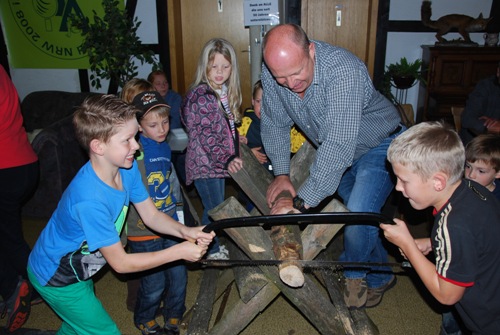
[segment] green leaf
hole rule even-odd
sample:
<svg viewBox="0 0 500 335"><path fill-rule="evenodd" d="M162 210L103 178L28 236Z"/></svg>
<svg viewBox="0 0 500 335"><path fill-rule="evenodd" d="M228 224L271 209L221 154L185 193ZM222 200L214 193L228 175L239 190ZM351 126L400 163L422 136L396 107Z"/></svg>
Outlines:
<svg viewBox="0 0 500 335"><path fill-rule="evenodd" d="M143 45L137 35L137 30L141 23L137 17L130 19L124 11L119 9L119 2L115 0L102 0L102 4L104 11L104 16L100 17L93 10L94 20L92 24L88 18L76 16L75 14L70 15L70 21L71 25L79 30L84 39L81 48L89 57L90 70L96 75L91 75L91 85L97 89L101 87L100 79L117 79L121 87L129 80L138 75L137 71L138 67L133 63L133 59L137 59L144 63L152 64L153 69L162 67L154 58L154 53Z"/></svg>

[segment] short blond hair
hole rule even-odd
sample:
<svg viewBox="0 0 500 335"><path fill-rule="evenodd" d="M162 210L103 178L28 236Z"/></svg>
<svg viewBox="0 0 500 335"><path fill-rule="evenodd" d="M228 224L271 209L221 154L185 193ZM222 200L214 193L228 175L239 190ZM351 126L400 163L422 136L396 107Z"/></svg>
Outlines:
<svg viewBox="0 0 500 335"><path fill-rule="evenodd" d="M444 172L448 177L450 183L454 183L463 177L463 173L465 161L465 152L464 147L457 133L442 122L422 122L410 128L394 139L390 145L387 154L388 161L392 164L398 164L404 166L421 177L424 182L433 176L436 172Z"/></svg>
<svg viewBox="0 0 500 335"><path fill-rule="evenodd" d="M151 82L141 78L134 78L126 82L121 92L120 97L125 102L130 104L133 100L136 95L145 91L153 91L155 90Z"/></svg>
<svg viewBox="0 0 500 335"><path fill-rule="evenodd" d="M84 149L89 152L90 143L94 138L107 143L112 136L118 132L119 126L124 125L128 120L135 119L138 109L132 105L126 103L114 95L98 95L86 98L80 107L78 107L73 116L73 124L75 128L76 138Z"/></svg>

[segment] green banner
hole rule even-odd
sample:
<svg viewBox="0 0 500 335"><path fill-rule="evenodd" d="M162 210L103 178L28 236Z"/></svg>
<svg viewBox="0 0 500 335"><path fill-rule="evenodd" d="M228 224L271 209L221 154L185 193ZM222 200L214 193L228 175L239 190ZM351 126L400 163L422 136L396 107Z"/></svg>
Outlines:
<svg viewBox="0 0 500 335"><path fill-rule="evenodd" d="M93 23L93 9L101 18L103 14L101 0L0 0L0 13L3 26L4 35L7 46L10 67L18 68L62 68L81 69L89 67L88 58L80 49L83 39L80 31L70 25L69 18L71 14L89 17ZM123 2L119 4L123 7Z"/></svg>

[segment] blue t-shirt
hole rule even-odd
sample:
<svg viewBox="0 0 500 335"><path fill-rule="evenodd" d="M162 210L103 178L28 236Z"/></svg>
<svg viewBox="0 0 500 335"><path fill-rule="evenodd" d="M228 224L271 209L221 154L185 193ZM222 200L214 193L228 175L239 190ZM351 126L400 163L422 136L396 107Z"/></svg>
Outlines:
<svg viewBox="0 0 500 335"><path fill-rule="evenodd" d="M144 151L144 161L146 176L148 183L148 192L156 207L159 210L178 220L176 212L176 200L173 194L169 180L172 166L171 157L171 151L170 147L166 141L159 143L140 134L140 141Z"/></svg>
<svg viewBox="0 0 500 335"><path fill-rule="evenodd" d="M142 182L140 173L135 162L131 169L120 169L123 190L117 190L104 183L95 173L89 161L79 171L63 194L58 206L37 241L30 255L28 262L29 267L41 285L60 286L66 286L89 278L104 266L106 262L100 253L99 248L110 246L120 241L119 235L128 210L129 202L140 203L148 198L148 194Z"/></svg>

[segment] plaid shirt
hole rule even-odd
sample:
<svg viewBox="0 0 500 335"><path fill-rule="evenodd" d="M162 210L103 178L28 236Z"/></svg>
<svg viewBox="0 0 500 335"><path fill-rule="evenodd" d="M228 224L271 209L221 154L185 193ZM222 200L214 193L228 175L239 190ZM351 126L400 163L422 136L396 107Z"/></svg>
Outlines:
<svg viewBox="0 0 500 335"><path fill-rule="evenodd" d="M302 100L297 94L278 84L264 64L262 70L263 98L261 131L265 149L272 163L275 175L288 174L290 159L289 147L290 139L290 128L294 122L317 148L316 159L310 170L310 175L298 192L309 206L317 206L324 198L335 193L343 174L353 162L371 149L377 146L397 128L400 118L396 108L375 89L365 65L361 60L346 50L323 42L313 41L315 45L315 60L313 81Z"/></svg>

